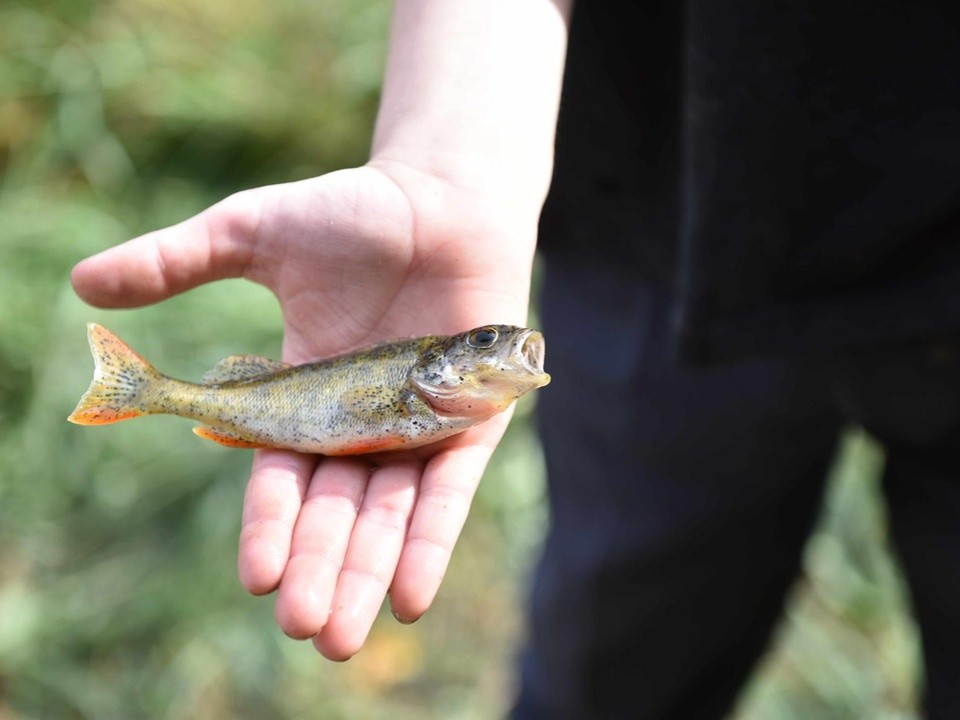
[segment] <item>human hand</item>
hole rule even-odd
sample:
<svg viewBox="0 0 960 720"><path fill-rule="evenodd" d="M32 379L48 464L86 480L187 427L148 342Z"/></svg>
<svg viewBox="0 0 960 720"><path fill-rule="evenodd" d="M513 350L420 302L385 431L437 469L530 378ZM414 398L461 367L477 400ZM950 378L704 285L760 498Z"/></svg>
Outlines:
<svg viewBox="0 0 960 720"><path fill-rule="evenodd" d="M283 360L298 364L386 340L431 333L449 334L487 323L524 324L536 218L518 219L491 195L400 164L382 162L305 181L241 192L178 225L147 234L81 262L72 273L75 290L89 303L104 307L132 307L158 301L204 283L228 277L245 277L271 288L280 302L284 320ZM347 458L328 458L278 450L257 450L245 497L238 564L241 581L255 595L277 590L276 619L286 634L309 639L329 659L347 659L362 646L388 590L394 614L402 621L414 621L429 607L439 587L481 474L509 419L505 413L462 434L414 451Z"/></svg>

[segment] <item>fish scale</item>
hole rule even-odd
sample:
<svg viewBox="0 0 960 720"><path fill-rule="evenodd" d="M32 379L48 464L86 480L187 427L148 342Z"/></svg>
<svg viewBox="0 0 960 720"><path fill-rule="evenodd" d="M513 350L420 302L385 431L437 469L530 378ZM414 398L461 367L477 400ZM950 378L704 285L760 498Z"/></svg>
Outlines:
<svg viewBox="0 0 960 720"><path fill-rule="evenodd" d="M68 420L81 425L104 425L148 414L166 414L189 418L202 423L193 431L200 436L233 448L276 447L329 455L344 455L411 448L437 441L476 425L509 407L519 396L549 383L550 377L543 370L544 342L540 332L510 325L489 325L452 336L428 336L387 343L332 358L296 366L250 355L236 355L223 359L196 384L163 375L109 330L97 324L88 324L88 339L95 362L94 379Z"/></svg>

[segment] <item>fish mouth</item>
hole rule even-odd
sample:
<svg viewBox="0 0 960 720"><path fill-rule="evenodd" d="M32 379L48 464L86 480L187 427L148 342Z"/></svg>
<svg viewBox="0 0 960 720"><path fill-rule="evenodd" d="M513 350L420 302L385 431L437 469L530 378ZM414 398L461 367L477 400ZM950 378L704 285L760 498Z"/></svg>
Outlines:
<svg viewBox="0 0 960 720"><path fill-rule="evenodd" d="M523 367L531 373L540 377L543 386L549 382L550 376L544 372L543 368L545 353L545 342L541 333L534 330L529 330L519 336L515 345L515 354Z"/></svg>

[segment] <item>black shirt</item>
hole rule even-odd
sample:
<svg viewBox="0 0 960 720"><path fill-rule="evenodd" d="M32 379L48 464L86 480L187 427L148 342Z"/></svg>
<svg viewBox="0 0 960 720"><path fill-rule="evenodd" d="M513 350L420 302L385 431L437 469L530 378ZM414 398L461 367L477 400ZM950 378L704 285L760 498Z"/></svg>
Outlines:
<svg viewBox="0 0 960 720"><path fill-rule="evenodd" d="M640 281L659 285L675 296L677 344L689 358L709 359L772 352L814 352L922 337L960 329L960 12L956 2L827 2L820 0L758 0L663 2L578 0L574 10L558 132L555 177L541 221L541 247L551 256L631 265Z"/></svg>

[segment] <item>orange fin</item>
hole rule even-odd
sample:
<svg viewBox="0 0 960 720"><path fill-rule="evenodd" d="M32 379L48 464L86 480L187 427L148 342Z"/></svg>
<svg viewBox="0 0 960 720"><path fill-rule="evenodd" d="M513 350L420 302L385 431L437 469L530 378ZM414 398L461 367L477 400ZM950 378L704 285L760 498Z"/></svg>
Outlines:
<svg viewBox="0 0 960 720"><path fill-rule="evenodd" d="M116 408L105 404L98 404L78 408L67 418L69 422L81 425L99 425L110 424L142 415L140 411L132 410L120 411Z"/></svg>
<svg viewBox="0 0 960 720"><path fill-rule="evenodd" d="M333 456L348 455L354 455L402 449L407 446L409 439L398 436L389 436L381 438L359 440L344 446L334 451L325 454Z"/></svg>
<svg viewBox="0 0 960 720"><path fill-rule="evenodd" d="M249 380L278 372L289 367L286 363L254 355L234 355L227 357L220 361L209 371L203 375L201 383L207 385Z"/></svg>
<svg viewBox="0 0 960 720"><path fill-rule="evenodd" d="M227 447L240 448L261 448L269 446L253 441L247 440L238 435L204 425L193 427L193 432L201 438L207 439Z"/></svg>
<svg viewBox="0 0 960 720"><path fill-rule="evenodd" d="M109 424L148 413L142 402L142 396L147 388L162 377L150 364L106 328L91 323L87 325L89 345L95 362L94 376L88 389L69 418L70 422L83 425Z"/></svg>

